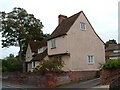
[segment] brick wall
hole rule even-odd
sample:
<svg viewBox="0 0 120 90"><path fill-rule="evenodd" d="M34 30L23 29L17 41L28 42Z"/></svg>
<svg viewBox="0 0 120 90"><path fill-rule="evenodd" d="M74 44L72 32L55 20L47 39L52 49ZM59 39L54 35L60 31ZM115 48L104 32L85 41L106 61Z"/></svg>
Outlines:
<svg viewBox="0 0 120 90"><path fill-rule="evenodd" d="M106 69L102 69L100 73L101 84L110 84L112 81L113 80L119 76L120 74L120 69L114 69L110 70Z"/></svg>
<svg viewBox="0 0 120 90"><path fill-rule="evenodd" d="M96 77L96 71L73 71L75 72L70 72L54 73L48 73L44 75L42 75L39 73L3 73L3 77L8 76L7 80L15 83L20 83L25 84L39 86L37 87L43 88L45 87L52 88L62 84L69 83L75 81L85 80L90 79Z"/></svg>

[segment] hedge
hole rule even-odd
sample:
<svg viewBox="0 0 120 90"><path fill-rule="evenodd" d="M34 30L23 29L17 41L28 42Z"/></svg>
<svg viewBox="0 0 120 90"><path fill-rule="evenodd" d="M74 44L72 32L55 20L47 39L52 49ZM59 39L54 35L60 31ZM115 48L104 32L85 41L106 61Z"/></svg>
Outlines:
<svg viewBox="0 0 120 90"><path fill-rule="evenodd" d="M120 60L116 59L112 59L114 60L109 60L103 65L103 69L120 69Z"/></svg>

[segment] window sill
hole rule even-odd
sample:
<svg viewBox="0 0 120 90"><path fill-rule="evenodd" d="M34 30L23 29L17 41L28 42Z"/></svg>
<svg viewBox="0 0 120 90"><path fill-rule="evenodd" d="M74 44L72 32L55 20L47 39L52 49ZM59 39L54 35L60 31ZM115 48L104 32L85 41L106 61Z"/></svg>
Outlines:
<svg viewBox="0 0 120 90"><path fill-rule="evenodd" d="M81 29L82 31L86 31L86 29Z"/></svg>
<svg viewBox="0 0 120 90"><path fill-rule="evenodd" d="M50 49L56 49L56 47L52 48Z"/></svg>
<svg viewBox="0 0 120 90"><path fill-rule="evenodd" d="M88 65L93 65L95 63L88 63Z"/></svg>

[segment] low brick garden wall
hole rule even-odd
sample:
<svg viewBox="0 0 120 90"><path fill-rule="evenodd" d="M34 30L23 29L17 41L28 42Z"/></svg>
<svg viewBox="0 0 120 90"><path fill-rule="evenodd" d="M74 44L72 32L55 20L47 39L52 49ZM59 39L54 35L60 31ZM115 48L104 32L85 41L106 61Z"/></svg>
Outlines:
<svg viewBox="0 0 120 90"><path fill-rule="evenodd" d="M100 73L101 84L105 85L110 84L113 80L119 76L120 76L120 69L111 69L113 70L106 69L102 69Z"/></svg>
<svg viewBox="0 0 120 90"><path fill-rule="evenodd" d="M95 71L73 71L75 72L70 72L54 73L48 73L44 75L43 75L39 73L21 73L17 72L16 74L16 72L10 73L3 73L3 80L9 81L15 83L23 84L34 85L41 88L52 88L62 84L69 83L75 81L85 80L90 79L96 77L97 72Z"/></svg>

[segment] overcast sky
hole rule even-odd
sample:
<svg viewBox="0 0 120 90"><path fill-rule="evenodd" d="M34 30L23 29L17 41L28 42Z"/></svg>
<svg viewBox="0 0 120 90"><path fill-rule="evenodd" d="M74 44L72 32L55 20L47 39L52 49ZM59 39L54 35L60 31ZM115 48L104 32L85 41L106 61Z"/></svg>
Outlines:
<svg viewBox="0 0 120 90"><path fill-rule="evenodd" d="M101 38L104 42L108 41L110 39L114 39L118 41L118 1L120 0L0 0L0 11L10 12L15 7L19 7L23 8L30 14L34 14L34 16L38 19L40 19L44 26L43 31L45 33L52 33L52 32L56 27L58 24L58 15L61 14L68 16L68 17L83 10L83 11L86 15L88 19L92 25L96 32ZM0 58L3 58L7 56L11 53L16 54L14 55L18 54L19 48L12 47L8 48L4 48L2 49L0 45ZM1 41L1 36L0 35L0 39ZM1 45L1 42L0 43Z"/></svg>

